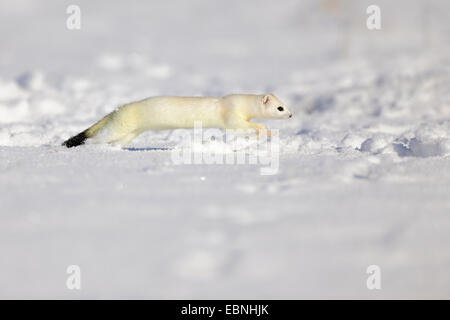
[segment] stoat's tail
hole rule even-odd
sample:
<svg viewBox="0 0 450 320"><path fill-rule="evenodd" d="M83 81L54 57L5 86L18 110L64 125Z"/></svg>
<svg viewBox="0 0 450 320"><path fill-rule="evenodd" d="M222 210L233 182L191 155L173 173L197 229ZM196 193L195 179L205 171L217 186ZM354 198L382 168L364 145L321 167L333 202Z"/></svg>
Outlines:
<svg viewBox="0 0 450 320"><path fill-rule="evenodd" d="M109 114L108 116L106 116L90 127L82 132L74 136L62 143L62 145L67 147L68 148L75 147L84 144L86 140L95 136L98 132L98 131L104 127L109 118Z"/></svg>

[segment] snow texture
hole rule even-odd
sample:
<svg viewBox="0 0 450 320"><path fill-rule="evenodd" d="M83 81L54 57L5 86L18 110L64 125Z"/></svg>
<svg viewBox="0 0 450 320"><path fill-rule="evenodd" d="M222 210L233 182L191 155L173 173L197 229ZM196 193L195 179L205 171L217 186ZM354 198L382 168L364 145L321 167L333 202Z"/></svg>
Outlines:
<svg viewBox="0 0 450 320"><path fill-rule="evenodd" d="M449 1L376 1L381 8L382 30L371 31L366 28L366 9L373 1L289 1L234 0L220 1L76 1L81 9L81 30L66 29L68 1L1 0L0 9L0 298L353 298L450 298L450 32ZM84 129L121 104L155 95L223 95L231 93L273 93L282 99L294 114L293 119L263 123L280 130L280 166L277 175L262 176L257 165L174 165L169 149L179 146L169 131L146 132L124 150L106 146L90 145L69 149L60 146L61 142ZM82 290L67 290L67 266L80 265L82 274ZM381 268L382 290L368 290L366 268L375 264ZM202 150L219 150L218 142L205 145Z"/></svg>

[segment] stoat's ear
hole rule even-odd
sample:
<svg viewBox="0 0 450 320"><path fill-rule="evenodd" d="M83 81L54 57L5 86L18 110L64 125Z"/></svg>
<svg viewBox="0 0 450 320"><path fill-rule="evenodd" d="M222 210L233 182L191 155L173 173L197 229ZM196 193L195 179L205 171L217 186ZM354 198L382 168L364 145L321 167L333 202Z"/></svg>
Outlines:
<svg viewBox="0 0 450 320"><path fill-rule="evenodd" d="M269 95L265 95L263 98L263 104L266 104L269 100L270 99Z"/></svg>

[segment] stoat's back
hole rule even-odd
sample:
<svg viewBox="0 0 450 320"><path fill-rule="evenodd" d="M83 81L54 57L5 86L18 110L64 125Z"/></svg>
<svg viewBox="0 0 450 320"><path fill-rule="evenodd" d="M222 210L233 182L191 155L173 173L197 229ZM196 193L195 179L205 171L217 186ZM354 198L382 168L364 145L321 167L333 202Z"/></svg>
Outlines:
<svg viewBox="0 0 450 320"><path fill-rule="evenodd" d="M140 102L144 111L145 123L146 129L159 129L192 128L195 121L200 121L203 127L223 127L223 108L220 98L212 97L154 97Z"/></svg>

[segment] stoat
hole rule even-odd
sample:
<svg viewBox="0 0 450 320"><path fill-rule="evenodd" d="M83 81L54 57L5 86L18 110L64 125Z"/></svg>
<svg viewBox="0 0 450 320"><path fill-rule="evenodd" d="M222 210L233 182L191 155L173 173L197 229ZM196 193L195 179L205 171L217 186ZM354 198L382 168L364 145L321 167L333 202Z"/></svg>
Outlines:
<svg viewBox="0 0 450 320"><path fill-rule="evenodd" d="M249 121L253 119L280 119L291 118L292 115L285 105L273 94L258 95L242 94L234 94L221 97L180 97L170 96L152 97L139 101L126 104L113 111L84 131L61 144L69 148L84 144L88 139L94 143L105 143L118 144L123 147L129 143L138 135L149 130L186 129L194 127L194 122L200 121L203 128L244 129L253 129L270 133L263 124Z"/></svg>

